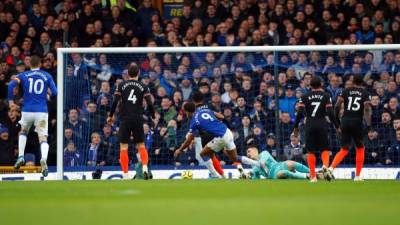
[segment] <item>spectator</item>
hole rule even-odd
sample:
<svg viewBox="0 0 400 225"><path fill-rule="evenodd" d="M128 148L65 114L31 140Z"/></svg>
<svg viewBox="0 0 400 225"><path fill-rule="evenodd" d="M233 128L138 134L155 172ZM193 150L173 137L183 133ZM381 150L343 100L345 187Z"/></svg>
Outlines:
<svg viewBox="0 0 400 225"><path fill-rule="evenodd" d="M89 132L91 133L100 131L101 129L101 127L105 120L105 117L102 118L97 111L97 105L93 102L89 102L91 103L88 103L85 113L82 116L82 121L86 122L86 123L90 130Z"/></svg>
<svg viewBox="0 0 400 225"><path fill-rule="evenodd" d="M105 161L105 165L111 166L110 165L114 166L119 165L119 161L117 160L119 157L118 138L113 133L112 127L108 124L105 124L103 128L102 133L101 139L102 141L101 145L105 147L104 153L104 157L103 161ZM150 149L147 146L146 147L146 149Z"/></svg>
<svg viewBox="0 0 400 225"><path fill-rule="evenodd" d="M86 122L83 121L79 119L79 113L77 109L70 109L68 116L68 120L66 122L64 126L66 128L71 128L73 132L74 137L75 136L84 143L88 143L86 142L88 139L88 129L87 131L88 126L87 126Z"/></svg>
<svg viewBox="0 0 400 225"><path fill-rule="evenodd" d="M224 117L224 121L231 130L235 130L236 128L240 126L240 118L239 118L235 116L234 115L231 108L229 107L225 107L223 113Z"/></svg>
<svg viewBox="0 0 400 225"><path fill-rule="evenodd" d="M385 146L390 146L392 140L391 140L393 136L393 128L391 122L392 118L390 113L388 111L384 111L381 115L381 121L377 128L377 130L380 135L380 139L384 145Z"/></svg>
<svg viewBox="0 0 400 225"><path fill-rule="evenodd" d="M293 121L292 122L289 113L281 113L280 120L280 140L281 138L280 143L284 145L288 145L290 141L290 135L293 129L294 122Z"/></svg>
<svg viewBox="0 0 400 225"><path fill-rule="evenodd" d="M241 155L245 155L244 149L245 150L247 145L246 142L247 138L253 134L250 126L251 124L250 118L246 115L245 115L242 117L241 124L237 130L236 135L235 142L237 146L238 154Z"/></svg>
<svg viewBox="0 0 400 225"><path fill-rule="evenodd" d="M177 85L174 79L174 74L169 70L164 70L164 73L160 80L160 84L166 91L168 96L172 96L173 92L177 87Z"/></svg>
<svg viewBox="0 0 400 225"><path fill-rule="evenodd" d="M73 141L69 141L71 142L68 142L66 147L64 150L64 166L67 167L73 167L80 166L81 164L81 160L82 160L81 156L77 150L74 142Z"/></svg>
<svg viewBox="0 0 400 225"><path fill-rule="evenodd" d="M34 52L40 56L43 56L47 54L51 49L51 44L52 44L48 33L47 32L43 32L40 36L40 40L39 45L38 44L34 51Z"/></svg>
<svg viewBox="0 0 400 225"><path fill-rule="evenodd" d="M150 151L152 149L153 141L153 132L150 128L148 124L144 124L143 127L144 127L145 141L145 146L148 151Z"/></svg>
<svg viewBox="0 0 400 225"><path fill-rule="evenodd" d="M1 127L0 125L0 144L1 148L0 155L0 165L3 166L9 166L14 164L16 156L16 150L13 143L9 138L9 133L7 128L5 127Z"/></svg>
<svg viewBox="0 0 400 225"><path fill-rule="evenodd" d="M242 118L245 116L248 116L248 114L250 111L250 107L247 106L245 98L242 96L241 96L237 98L237 106L233 109L235 117Z"/></svg>
<svg viewBox="0 0 400 225"><path fill-rule="evenodd" d="M169 163L168 158L168 153L169 151L167 142L168 136L167 131L167 127L163 126L162 126L156 131L155 136L153 147L151 149L154 151L150 151L149 154L151 159L154 164L158 164L165 165Z"/></svg>
<svg viewBox="0 0 400 225"><path fill-rule="evenodd" d="M372 123L370 124L376 128L381 120L381 115L384 109L382 103L381 105L379 95L372 95L371 98L372 114L371 121Z"/></svg>
<svg viewBox="0 0 400 225"><path fill-rule="evenodd" d="M342 88L340 88L339 77L335 75L337 74L332 74L329 79L329 87L328 85L327 90L330 94L331 95L333 104L335 104L336 101L338 96L341 94L342 90Z"/></svg>
<svg viewBox="0 0 400 225"><path fill-rule="evenodd" d="M24 55L21 52L18 46L13 46L12 45L10 54L6 57L6 60L7 64L14 66L16 66L19 61L24 59Z"/></svg>
<svg viewBox="0 0 400 225"><path fill-rule="evenodd" d="M106 146L103 145L100 134L96 132L93 132L91 136L91 141L87 155L87 165L90 166L102 166L106 165L105 157L106 151L107 151Z"/></svg>
<svg viewBox="0 0 400 225"><path fill-rule="evenodd" d="M266 143L266 150L271 153L272 156L276 159L283 159L283 158L279 153L276 144L276 139L274 134L273 133L269 133L267 136Z"/></svg>
<svg viewBox="0 0 400 225"><path fill-rule="evenodd" d="M106 54L100 54L98 59L99 61L99 71L100 71L97 75L97 79L101 81L109 81L111 78L112 74L111 70L111 66L107 63L107 58Z"/></svg>
<svg viewBox="0 0 400 225"><path fill-rule="evenodd" d="M0 118L0 123L3 127L7 128L9 136L8 139L15 145L17 145L18 141L18 136L21 129L21 125L19 123L20 115L20 111L18 106L14 105L13 107L12 105L8 111L7 116Z"/></svg>
<svg viewBox="0 0 400 225"><path fill-rule="evenodd" d="M363 44L374 44L375 34L371 26L371 22L369 17L367 16L366 16L362 18L361 23L361 29L356 32L356 35L357 41Z"/></svg>
<svg viewBox="0 0 400 225"><path fill-rule="evenodd" d="M366 151L368 153L366 159L366 163L376 165L380 165L382 164L382 160L384 156L384 151L382 151L381 147L382 147L380 142L378 138L379 134L374 130L370 129L364 142Z"/></svg>
<svg viewBox="0 0 400 225"><path fill-rule="evenodd" d="M191 81L188 76L184 76L181 82L180 87L180 88L182 92L183 97L183 101L187 101L191 95L191 94L193 90L193 86Z"/></svg>
<svg viewBox="0 0 400 225"><path fill-rule="evenodd" d="M396 132L396 138L389 148L387 149L386 154L386 159L385 163L388 165L398 165L400 162L400 129L397 129Z"/></svg>
<svg viewBox="0 0 400 225"><path fill-rule="evenodd" d="M301 146L299 138L292 134L291 136L290 134L290 143L284 147L284 155L286 159L287 160L291 160L296 161L302 163L304 163L304 159L302 146Z"/></svg>
<svg viewBox="0 0 400 225"><path fill-rule="evenodd" d="M160 14L158 10L152 7L152 5L151 0L144 0L143 3L143 4L138 11L138 17L140 25L140 26L143 30L144 36L147 38L149 38L151 34L151 19L153 15L156 15L158 18Z"/></svg>
<svg viewBox="0 0 400 225"><path fill-rule="evenodd" d="M251 111L249 115L251 119L254 123L258 123L265 124L267 120L267 113L262 106L262 102L258 99L257 98L254 102L253 106L253 110Z"/></svg>
<svg viewBox="0 0 400 225"><path fill-rule="evenodd" d="M292 85L287 85L285 92L285 96L283 98L279 99L279 105L280 111L285 113L289 113L290 116L292 121L294 121L295 115L295 107L296 103L298 100L295 95L295 91L294 93L295 87Z"/></svg>
<svg viewBox="0 0 400 225"><path fill-rule="evenodd" d="M263 151L266 150L266 142L265 144L266 137L264 132L264 128L262 124L260 123L255 123L253 126L252 135L249 135L245 141L247 145L250 145L257 146L257 148Z"/></svg>
<svg viewBox="0 0 400 225"><path fill-rule="evenodd" d="M162 117L167 124L168 122L176 117L177 113L176 109L172 105L172 103L170 99L166 97L164 97L161 102L161 106L158 111L161 117L161 119Z"/></svg>
<svg viewBox="0 0 400 225"><path fill-rule="evenodd" d="M396 118L400 117L400 111L397 97L392 97L392 99L391 97L389 101L385 106L387 107L385 107L391 114L392 118Z"/></svg>

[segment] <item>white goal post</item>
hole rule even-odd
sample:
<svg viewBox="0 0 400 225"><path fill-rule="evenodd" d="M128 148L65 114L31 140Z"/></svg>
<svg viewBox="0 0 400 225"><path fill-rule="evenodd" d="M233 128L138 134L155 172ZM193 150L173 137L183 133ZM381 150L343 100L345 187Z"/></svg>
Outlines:
<svg viewBox="0 0 400 225"><path fill-rule="evenodd" d="M127 54L132 53L185 53L208 52L268 52L277 53L282 52L327 51L367 51L390 50L400 50L400 44L379 44L375 45L317 45L309 46L305 45L297 46L240 46L218 47L121 47L99 48L57 48L57 89L58 87L57 106L57 180L63 180L63 156L64 110L64 106L63 102L64 98L70 96L64 96L64 75L65 67L64 62L66 61L65 56L68 53L123 53Z"/></svg>

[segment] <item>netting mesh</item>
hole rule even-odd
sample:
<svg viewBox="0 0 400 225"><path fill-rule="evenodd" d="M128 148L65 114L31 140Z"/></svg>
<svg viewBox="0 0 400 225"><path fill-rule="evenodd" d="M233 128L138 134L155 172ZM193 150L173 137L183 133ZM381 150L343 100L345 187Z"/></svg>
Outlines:
<svg viewBox="0 0 400 225"><path fill-rule="evenodd" d="M234 131L235 141L240 155L246 155L246 146L250 143L262 150L270 151L279 161L288 159L305 162L303 135L299 140L291 135L295 116L295 106L301 95L310 91L309 83L312 75L320 76L324 81L325 90L331 94L334 103L343 88L351 84L352 74L362 74L372 98L373 114L372 122L373 128L365 137L366 152L366 163L374 165L399 165L398 146L400 135L396 135L395 129L400 127L398 99L399 93L397 88L400 82L400 68L396 63L400 63L400 54L395 51L333 51L329 52L312 51L308 52L261 52L239 53L222 52L218 53L170 53L124 54L120 53L78 54L65 54L64 79L64 107L65 111L64 134L64 167L85 166L118 166L119 144L116 134L119 124L110 127L105 122L113 99L112 95L116 85L126 77L126 65L133 61L140 65L142 82L150 87L157 110L156 120L151 120L148 112L144 113L145 122L145 144L149 152L151 165L197 165L193 151L187 151L177 159L173 158L173 152L183 141L188 130L189 122L182 109L183 102L190 100L191 92L198 90L205 94L207 102L213 110L223 113L227 120L227 125ZM340 147L340 142L332 126L329 133L330 149L334 155ZM348 165L354 164L354 156L352 155L343 162ZM132 162L137 160L131 145L130 156ZM221 154L220 159L225 162L230 162Z"/></svg>

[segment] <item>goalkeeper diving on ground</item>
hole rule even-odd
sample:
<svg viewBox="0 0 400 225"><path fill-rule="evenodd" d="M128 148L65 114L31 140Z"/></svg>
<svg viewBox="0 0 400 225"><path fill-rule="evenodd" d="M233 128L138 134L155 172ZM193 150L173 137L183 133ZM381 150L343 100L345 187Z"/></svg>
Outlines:
<svg viewBox="0 0 400 225"><path fill-rule="evenodd" d="M262 176L268 179L310 179L310 171L308 167L300 163L294 161L288 160L280 162L276 161L268 151L262 151L260 154L257 148L253 146L249 146L247 149L247 156L238 156L239 161L240 161L244 164L250 165L253 167L249 173L248 177L252 179L261 179ZM318 179L324 179L323 173L317 173Z"/></svg>

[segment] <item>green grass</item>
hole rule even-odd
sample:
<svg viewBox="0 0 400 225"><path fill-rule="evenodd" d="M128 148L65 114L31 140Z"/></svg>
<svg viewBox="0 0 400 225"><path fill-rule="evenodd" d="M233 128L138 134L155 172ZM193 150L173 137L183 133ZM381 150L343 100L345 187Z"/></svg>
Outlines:
<svg viewBox="0 0 400 225"><path fill-rule="evenodd" d="M197 224L201 225L216 224L240 225L261 224L292 224L321 225L353 224L358 225L399 224L400 200L400 182L392 181L367 181L363 183L356 183L348 181L338 181L331 183L322 182L314 184L303 181L269 181L217 180L154 180L150 181L77 181L59 182L55 181L43 182L0 182L0 224L5 225L24 224L59 225L63 224L74 225L83 224L87 225L98 224L120 225L125 224L151 225L168 224Z"/></svg>

